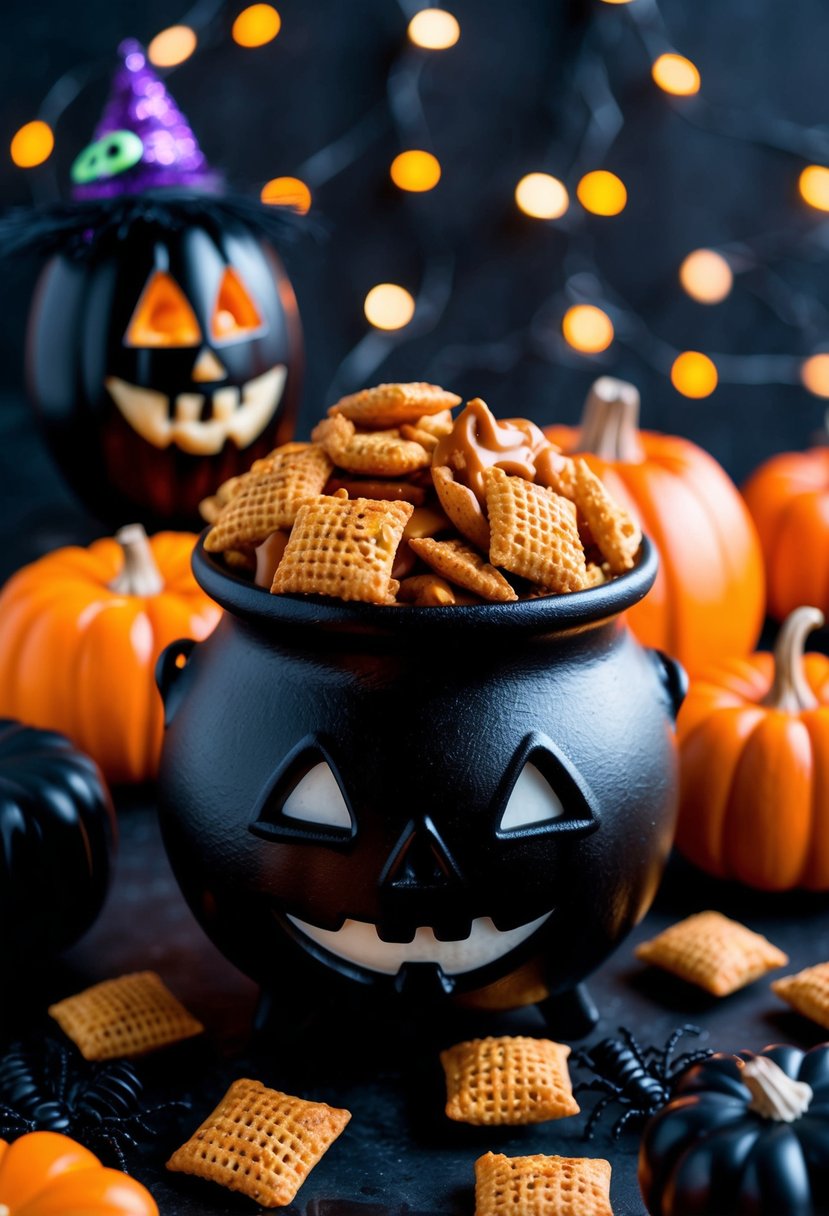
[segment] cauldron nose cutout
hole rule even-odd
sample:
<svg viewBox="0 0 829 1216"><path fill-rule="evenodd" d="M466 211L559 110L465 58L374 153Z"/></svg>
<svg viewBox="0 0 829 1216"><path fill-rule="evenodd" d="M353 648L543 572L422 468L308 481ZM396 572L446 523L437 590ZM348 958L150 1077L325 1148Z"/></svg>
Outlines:
<svg viewBox="0 0 829 1216"><path fill-rule="evenodd" d="M419 823L409 822L395 845L381 878L381 885L387 890L398 891L402 890L443 889L459 881L459 872L431 819L426 817Z"/></svg>

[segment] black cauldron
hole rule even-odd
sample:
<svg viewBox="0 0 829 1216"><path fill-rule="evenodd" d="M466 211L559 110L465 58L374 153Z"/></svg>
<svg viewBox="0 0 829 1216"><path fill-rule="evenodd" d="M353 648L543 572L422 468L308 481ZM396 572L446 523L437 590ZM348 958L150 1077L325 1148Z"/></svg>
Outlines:
<svg viewBox="0 0 829 1216"><path fill-rule="evenodd" d="M618 615L645 596L656 576L657 557L646 539L636 569L605 586L560 597L467 607L386 607L274 596L227 572L198 545L192 562L198 582L227 612L207 641L174 643L162 656L157 673L168 723L160 774L162 828L172 864L189 904L211 938L235 964L283 999L317 991L335 1000L337 988L495 1008L541 1002L560 1033L583 1033L596 1015L577 986L644 915L654 896L673 835L677 775L672 722L684 692L684 674L673 661L639 646Z"/></svg>

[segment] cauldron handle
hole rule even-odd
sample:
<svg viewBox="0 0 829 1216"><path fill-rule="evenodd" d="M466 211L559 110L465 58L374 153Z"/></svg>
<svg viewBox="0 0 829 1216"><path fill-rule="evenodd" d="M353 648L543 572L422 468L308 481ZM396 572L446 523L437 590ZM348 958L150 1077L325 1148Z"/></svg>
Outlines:
<svg viewBox="0 0 829 1216"><path fill-rule="evenodd" d="M684 668L677 660L657 649L649 649L648 653L657 668L659 678L668 696L672 714L675 719L688 691L688 677Z"/></svg>
<svg viewBox="0 0 829 1216"><path fill-rule="evenodd" d="M155 670L155 679L164 704L164 726L169 727L179 698L170 695L196 643L194 639L184 638L171 643L160 653Z"/></svg>

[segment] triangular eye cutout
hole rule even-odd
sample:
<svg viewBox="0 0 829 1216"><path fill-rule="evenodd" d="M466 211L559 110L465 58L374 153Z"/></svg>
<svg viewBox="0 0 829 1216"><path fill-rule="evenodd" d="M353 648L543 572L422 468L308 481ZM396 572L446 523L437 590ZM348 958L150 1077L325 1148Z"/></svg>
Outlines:
<svg viewBox="0 0 829 1216"><path fill-rule="evenodd" d="M151 276L139 300L124 337L124 342L127 346L136 348L187 347L198 345L202 340L201 330L194 312L181 289L167 272L156 270Z"/></svg>
<svg viewBox="0 0 829 1216"><path fill-rule="evenodd" d="M246 336L262 328L262 320L258 310L251 296L237 272L232 267L225 267L211 321L212 338L217 342L226 342Z"/></svg>
<svg viewBox="0 0 829 1216"><path fill-rule="evenodd" d="M303 823L310 823L344 830L350 833L352 824L351 817L340 788L328 763L323 760L310 769L289 794L281 808L282 815Z"/></svg>
<svg viewBox="0 0 829 1216"><path fill-rule="evenodd" d="M527 827L533 827L551 823L563 818L566 814L561 800L535 765L527 762L514 785L500 823L500 831L504 832Z"/></svg>
<svg viewBox="0 0 829 1216"><path fill-rule="evenodd" d="M258 800L249 830L255 835L271 841L315 841L323 843L348 843L355 835L354 819L333 766L317 742L304 742L290 754L277 772L268 782Z"/></svg>
<svg viewBox="0 0 829 1216"><path fill-rule="evenodd" d="M522 741L506 774L496 806L495 830L498 836L504 838L553 833L571 833L586 834L598 827L599 823L591 790L572 764L548 737L534 732Z"/></svg>

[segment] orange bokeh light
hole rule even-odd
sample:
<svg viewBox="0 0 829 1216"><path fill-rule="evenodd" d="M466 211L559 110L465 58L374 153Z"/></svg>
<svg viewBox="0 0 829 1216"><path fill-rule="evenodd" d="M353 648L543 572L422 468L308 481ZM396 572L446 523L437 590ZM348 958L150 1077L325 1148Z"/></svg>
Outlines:
<svg viewBox="0 0 829 1216"><path fill-rule="evenodd" d="M686 397L698 399L710 396L718 385L718 375L715 363L706 355L697 351L685 351L676 358L671 368L670 376L675 389Z"/></svg>
<svg viewBox="0 0 829 1216"><path fill-rule="evenodd" d="M818 210L829 211L829 168L816 165L809 165L801 173L799 179L799 190L802 197L807 203Z"/></svg>
<svg viewBox="0 0 829 1216"><path fill-rule="evenodd" d="M266 204L287 206L292 208L300 214L305 214L309 211L312 204L312 195L308 186L300 179L290 176L281 176L270 180L262 188L260 194L261 201Z"/></svg>
<svg viewBox="0 0 829 1216"><path fill-rule="evenodd" d="M439 182L441 175L441 167L437 158L426 150L407 150L395 157L391 165L390 174L393 182L401 189L412 192L425 192L434 188Z"/></svg>
<svg viewBox="0 0 829 1216"><path fill-rule="evenodd" d="M610 317L601 309L592 305L575 305L567 309L561 321L564 338L570 346L581 353L590 354L600 353L609 347L614 337L614 328Z"/></svg>
<svg viewBox="0 0 829 1216"><path fill-rule="evenodd" d="M605 170L595 170L582 177L577 186L577 196L583 207L591 213L602 216L613 216L618 214L625 208L627 201L627 191L625 185L617 175Z"/></svg>
<svg viewBox="0 0 829 1216"><path fill-rule="evenodd" d="M515 201L520 210L530 217L542 219L555 219L565 214L569 205L569 195L563 183L550 174L537 172L528 174L521 178L515 189Z"/></svg>
<svg viewBox="0 0 829 1216"><path fill-rule="evenodd" d="M424 49L435 50L448 49L458 42L460 35L460 25L453 14L441 8L424 8L414 15L408 24L408 37L412 43Z"/></svg>
<svg viewBox="0 0 829 1216"><path fill-rule="evenodd" d="M164 67L171 67L182 63L192 55L197 45L197 35L193 29L185 25L174 25L160 32L152 39L148 47L147 54L149 59L155 66Z"/></svg>
<svg viewBox="0 0 829 1216"><path fill-rule="evenodd" d="M392 283L381 283L372 288L365 297L364 308L366 318L376 328L389 331L402 328L410 322L415 313L415 301L411 294L403 287Z"/></svg>
<svg viewBox="0 0 829 1216"><path fill-rule="evenodd" d="M666 53L659 56L653 63L651 72L654 82L665 92L679 96L690 96L700 92L700 74L695 64L684 56L674 53Z"/></svg>
<svg viewBox="0 0 829 1216"><path fill-rule="evenodd" d="M829 398L829 353L818 353L811 356L804 361L801 368L801 379L804 386L812 393L821 397Z"/></svg>
<svg viewBox="0 0 829 1216"><path fill-rule="evenodd" d="M679 271L679 277L682 286L689 296L698 302L706 304L716 304L728 297L733 285L733 273L727 259L714 250L702 248L694 251L687 255L681 264Z"/></svg>
<svg viewBox="0 0 829 1216"><path fill-rule="evenodd" d="M44 163L50 156L54 147L54 137L51 127L41 120L33 120L20 128L12 138L10 146L11 159L16 166L23 168L32 168Z"/></svg>
<svg viewBox="0 0 829 1216"><path fill-rule="evenodd" d="M271 42L281 30L281 16L272 5L264 3L256 3L242 10L234 20L231 31L234 41L239 45L246 48L255 48Z"/></svg>

